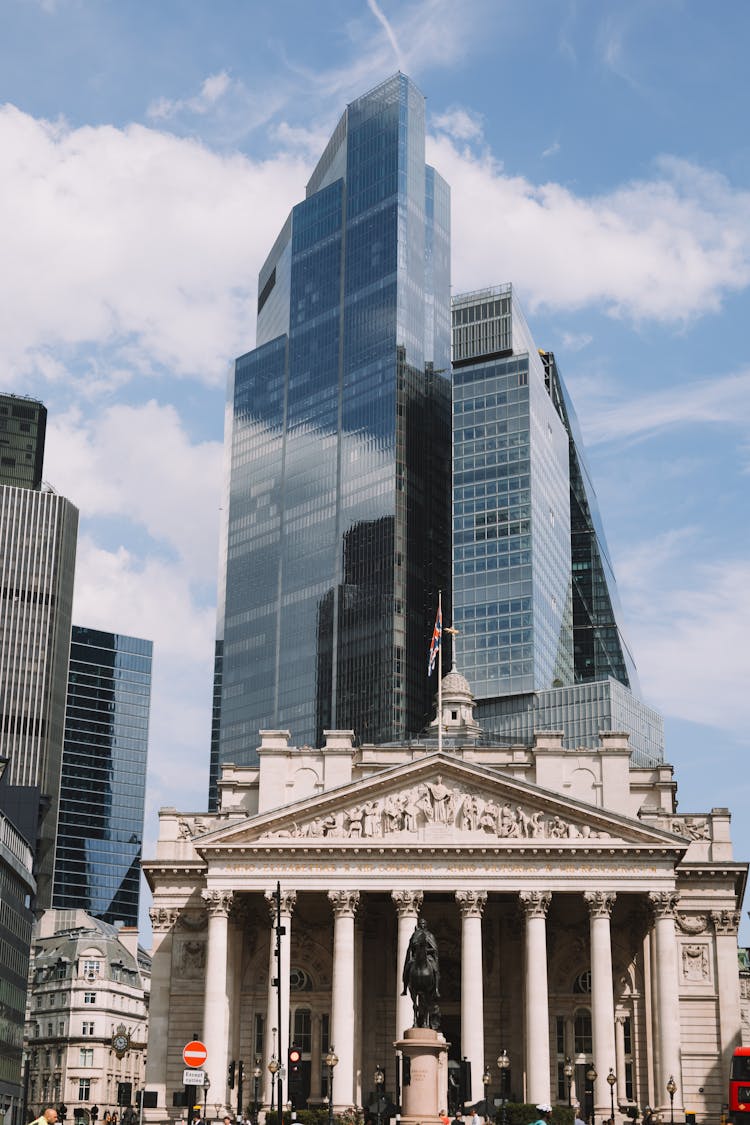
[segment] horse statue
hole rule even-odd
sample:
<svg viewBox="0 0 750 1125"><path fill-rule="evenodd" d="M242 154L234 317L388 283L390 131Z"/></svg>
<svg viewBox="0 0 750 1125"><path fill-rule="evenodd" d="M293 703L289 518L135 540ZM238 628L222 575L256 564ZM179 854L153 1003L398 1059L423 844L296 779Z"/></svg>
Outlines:
<svg viewBox="0 0 750 1125"><path fill-rule="evenodd" d="M408 991L412 999L414 1018L413 1027L428 1027L439 1031L440 1013L437 1003L439 996L439 970L437 944L435 938L426 927L424 920L420 918L409 942L403 970L403 996Z"/></svg>

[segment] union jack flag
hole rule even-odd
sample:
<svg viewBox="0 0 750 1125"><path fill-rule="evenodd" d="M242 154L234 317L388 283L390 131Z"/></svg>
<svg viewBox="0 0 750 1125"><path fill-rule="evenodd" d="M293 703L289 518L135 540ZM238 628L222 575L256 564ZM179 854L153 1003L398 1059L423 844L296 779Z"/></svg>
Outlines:
<svg viewBox="0 0 750 1125"><path fill-rule="evenodd" d="M442 633L442 610L440 604L438 608L429 651L428 672L428 678L433 673L441 643Z"/></svg>

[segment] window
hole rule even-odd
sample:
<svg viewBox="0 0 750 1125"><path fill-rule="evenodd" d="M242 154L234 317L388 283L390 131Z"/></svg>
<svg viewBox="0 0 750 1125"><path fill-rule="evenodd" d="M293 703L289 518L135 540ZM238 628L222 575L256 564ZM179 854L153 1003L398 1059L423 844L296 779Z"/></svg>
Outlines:
<svg viewBox="0 0 750 1125"><path fill-rule="evenodd" d="M88 1078L79 1078L78 1100L82 1102L87 1102L90 1098L90 1088L91 1080Z"/></svg>
<svg viewBox="0 0 750 1125"><path fill-rule="evenodd" d="M583 1009L578 1009L575 1014L574 1027L574 1049L576 1055L590 1055L592 1051L592 1024L590 1011Z"/></svg>
<svg viewBox="0 0 750 1125"><path fill-rule="evenodd" d="M299 1047L303 1054L309 1054L311 1050L311 1010L308 1008L297 1008L294 1014L294 1027L293 1040L295 1045Z"/></svg>
<svg viewBox="0 0 750 1125"><path fill-rule="evenodd" d="M85 959L83 962L83 973L86 978L95 977L100 974L101 964L100 960L96 959Z"/></svg>
<svg viewBox="0 0 750 1125"><path fill-rule="evenodd" d="M264 1039L265 1021L265 1017L261 1014L256 1014L254 1024L254 1055L263 1057L265 1051Z"/></svg>
<svg viewBox="0 0 750 1125"><path fill-rule="evenodd" d="M63 1020L58 1023L58 1036L65 1036L65 1024Z"/></svg>
<svg viewBox="0 0 750 1125"><path fill-rule="evenodd" d="M84 1021L82 1024L82 1036L94 1036L94 1026L95 1026L93 1021Z"/></svg>
<svg viewBox="0 0 750 1125"><path fill-rule="evenodd" d="M84 1004L89 1005L94 1005L96 1002L96 992L84 992Z"/></svg>
<svg viewBox="0 0 750 1125"><path fill-rule="evenodd" d="M54 1032L53 1027L54 1027L53 1023L49 1022L47 1025L47 1034L49 1037L53 1036Z"/></svg>
<svg viewBox="0 0 750 1125"><path fill-rule="evenodd" d="M93 1065L93 1059L94 1053L93 1048L85 1048L81 1047L79 1051L79 1065L88 1067Z"/></svg>

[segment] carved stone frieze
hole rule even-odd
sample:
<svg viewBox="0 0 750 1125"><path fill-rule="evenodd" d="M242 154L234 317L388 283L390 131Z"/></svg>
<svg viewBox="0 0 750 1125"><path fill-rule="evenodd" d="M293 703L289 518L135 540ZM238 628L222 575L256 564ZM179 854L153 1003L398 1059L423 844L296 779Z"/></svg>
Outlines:
<svg viewBox="0 0 750 1125"><path fill-rule="evenodd" d="M191 817L181 817L178 822L178 838L181 840L190 840L195 837L203 835L208 832L210 827L202 817L197 816Z"/></svg>
<svg viewBox="0 0 750 1125"><path fill-rule="evenodd" d="M710 979L710 973L709 950L707 944L703 943L687 944L682 945L682 975L685 982L704 983Z"/></svg>
<svg viewBox="0 0 750 1125"><path fill-rule="evenodd" d="M359 890L333 890L328 892L328 899L335 915L343 917L354 917L359 904L360 894Z"/></svg>
<svg viewBox="0 0 750 1125"><path fill-rule="evenodd" d="M177 923L179 928L190 931L197 931L205 929L207 921L207 914L205 909L186 909L181 911Z"/></svg>
<svg viewBox="0 0 750 1125"><path fill-rule="evenodd" d="M575 823L541 809L519 804L503 803L445 784L439 774L435 781L425 781L413 787L304 821L296 822L291 827L271 832L273 838L327 838L355 840L376 840L395 834L418 835L433 826L494 839L558 839L605 838L607 833L592 831L589 825Z"/></svg>
<svg viewBox="0 0 750 1125"><path fill-rule="evenodd" d="M590 917L610 917L613 906L616 899L616 893L602 890L593 890L584 892L583 897L589 911Z"/></svg>
<svg viewBox="0 0 750 1125"><path fill-rule="evenodd" d="M206 905L208 913L210 917L219 917L223 916L228 917L231 909L234 895L232 891L224 891L215 889L201 891L201 896Z"/></svg>
<svg viewBox="0 0 750 1125"><path fill-rule="evenodd" d="M694 816L687 817L671 817L671 829L673 833L685 836L694 841L709 841L711 838L711 827L709 821L706 817Z"/></svg>
<svg viewBox="0 0 750 1125"><path fill-rule="evenodd" d="M156 932L165 932L174 928L180 917L180 910L177 908L169 908L161 906L152 906L149 910L149 914L153 931Z"/></svg>
<svg viewBox="0 0 750 1125"><path fill-rule="evenodd" d="M200 978L205 970L206 956L206 947L205 942L194 939L188 939L181 942L176 953L176 968L181 978L194 979Z"/></svg>
<svg viewBox="0 0 750 1125"><path fill-rule="evenodd" d="M460 908L462 916L467 917L482 917L487 898L487 891L463 890L455 891L455 899Z"/></svg>
<svg viewBox="0 0 750 1125"><path fill-rule="evenodd" d="M520 906L527 918L531 918L546 917L547 912L551 901L551 892L531 891L521 891L518 895Z"/></svg>
<svg viewBox="0 0 750 1125"><path fill-rule="evenodd" d="M739 911L725 910L711 911L711 920L716 934L721 935L736 935L738 930L741 916Z"/></svg>
<svg viewBox="0 0 750 1125"><path fill-rule="evenodd" d="M424 896L421 890L402 889L392 891L391 896L399 916L404 915L409 915L413 916L418 915L422 905Z"/></svg>
<svg viewBox="0 0 750 1125"><path fill-rule="evenodd" d="M698 934L704 932L708 926L708 920L705 914L690 916L675 912L675 921L677 926L681 932L690 935Z"/></svg>
<svg viewBox="0 0 750 1125"><path fill-rule="evenodd" d="M648 898L654 918L656 919L667 918L675 918L676 906L679 899L679 894L675 891L658 891L649 893Z"/></svg>

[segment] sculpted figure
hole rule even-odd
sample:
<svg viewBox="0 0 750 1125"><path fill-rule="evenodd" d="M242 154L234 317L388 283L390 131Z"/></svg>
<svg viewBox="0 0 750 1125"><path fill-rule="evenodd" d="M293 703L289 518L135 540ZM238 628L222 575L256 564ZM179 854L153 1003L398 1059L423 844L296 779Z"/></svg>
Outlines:
<svg viewBox="0 0 750 1125"><path fill-rule="evenodd" d="M368 801L364 806L363 834L367 837L372 837L379 835L381 826L380 815L380 807L376 800Z"/></svg>
<svg viewBox="0 0 750 1125"><path fill-rule="evenodd" d="M402 995L410 994L413 1002L415 1027L432 1027L437 1030L436 1023L440 1021L436 1002L439 998L439 959L436 938L427 928L424 918L419 919L409 942L402 973L403 988Z"/></svg>
<svg viewBox="0 0 750 1125"><path fill-rule="evenodd" d="M411 790L403 796L401 802L401 809L403 820L403 825L405 829L411 832L416 832L417 826L418 807L416 802L414 790Z"/></svg>
<svg viewBox="0 0 750 1125"><path fill-rule="evenodd" d="M498 829L498 822L499 810L497 806L494 802L490 801L485 806L479 819L479 825L483 830L495 833Z"/></svg>
<svg viewBox="0 0 750 1125"><path fill-rule="evenodd" d="M361 807L355 806L348 812L349 830L350 838L361 837L363 832L363 820L364 812Z"/></svg>
<svg viewBox="0 0 750 1125"><path fill-rule="evenodd" d="M434 819L436 823L446 824L449 823L449 806L451 795L450 789L442 783L442 779L439 774L436 782L426 784L432 799Z"/></svg>
<svg viewBox="0 0 750 1125"><path fill-rule="evenodd" d="M386 830L392 832L400 830L402 814L398 798L391 794L386 800L384 807L384 813L386 820Z"/></svg>

